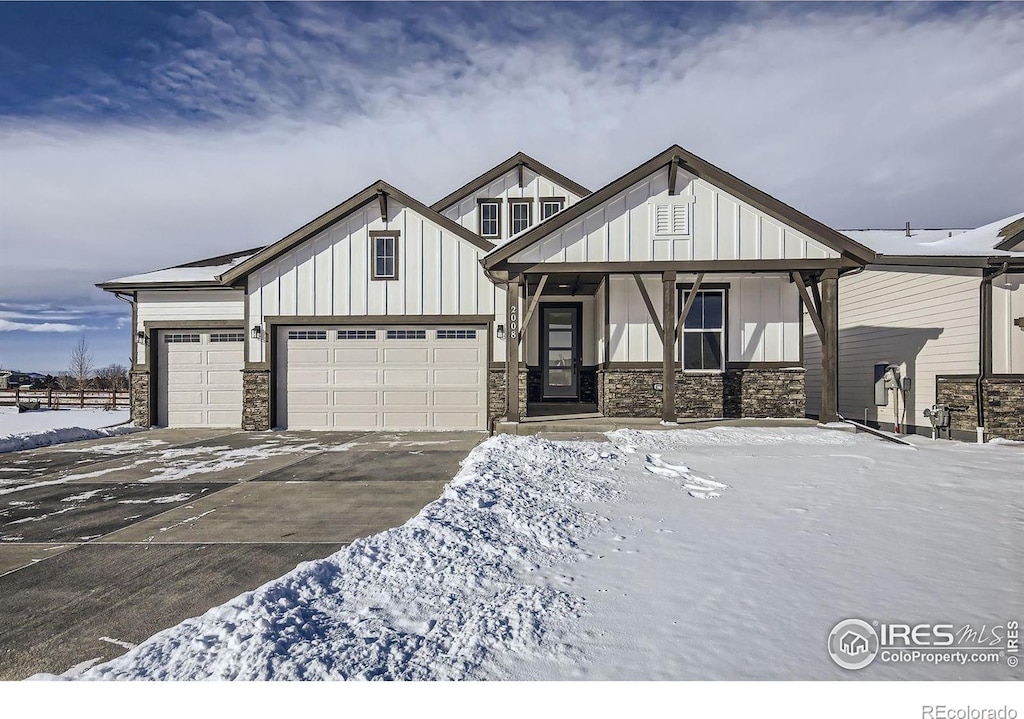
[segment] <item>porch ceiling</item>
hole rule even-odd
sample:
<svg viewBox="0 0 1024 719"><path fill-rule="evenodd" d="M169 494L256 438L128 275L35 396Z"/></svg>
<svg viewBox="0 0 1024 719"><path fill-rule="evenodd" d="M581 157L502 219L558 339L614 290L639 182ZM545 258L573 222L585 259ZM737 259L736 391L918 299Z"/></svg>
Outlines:
<svg viewBox="0 0 1024 719"><path fill-rule="evenodd" d="M595 294L605 276L605 273L547 273L548 279L544 289L544 295L568 295L572 296L585 295L591 296ZM528 292L532 294L544 273L529 273L525 275Z"/></svg>

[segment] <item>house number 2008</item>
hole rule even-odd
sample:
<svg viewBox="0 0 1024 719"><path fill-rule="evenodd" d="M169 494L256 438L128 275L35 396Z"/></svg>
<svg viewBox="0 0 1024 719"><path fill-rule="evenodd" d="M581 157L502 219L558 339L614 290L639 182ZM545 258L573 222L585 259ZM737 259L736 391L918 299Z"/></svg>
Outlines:
<svg viewBox="0 0 1024 719"><path fill-rule="evenodd" d="M514 308L509 311L509 335L510 339L516 339L518 332L518 314L517 309Z"/></svg>

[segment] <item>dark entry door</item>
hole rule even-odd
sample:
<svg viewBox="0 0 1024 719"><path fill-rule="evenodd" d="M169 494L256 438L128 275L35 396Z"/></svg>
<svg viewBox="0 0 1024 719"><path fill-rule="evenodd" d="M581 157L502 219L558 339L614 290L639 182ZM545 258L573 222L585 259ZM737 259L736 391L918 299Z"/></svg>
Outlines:
<svg viewBox="0 0 1024 719"><path fill-rule="evenodd" d="M545 399L579 399L579 373L581 357L580 352L580 304L571 305L552 305L542 306L541 345L541 356L543 395Z"/></svg>

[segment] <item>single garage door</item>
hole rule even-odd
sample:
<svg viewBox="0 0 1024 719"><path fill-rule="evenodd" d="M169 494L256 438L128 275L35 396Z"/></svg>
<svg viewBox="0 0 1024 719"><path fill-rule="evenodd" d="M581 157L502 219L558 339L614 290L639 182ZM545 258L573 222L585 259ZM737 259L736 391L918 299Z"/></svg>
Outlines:
<svg viewBox="0 0 1024 719"><path fill-rule="evenodd" d="M244 333L239 331L196 330L161 331L157 335L159 343L157 412L159 425L173 427L240 427L242 411L242 370L244 362Z"/></svg>
<svg viewBox="0 0 1024 719"><path fill-rule="evenodd" d="M294 429L360 429L371 430L486 429L486 347L487 333L485 327L331 327L281 327L278 342L277 393L278 425Z"/></svg>

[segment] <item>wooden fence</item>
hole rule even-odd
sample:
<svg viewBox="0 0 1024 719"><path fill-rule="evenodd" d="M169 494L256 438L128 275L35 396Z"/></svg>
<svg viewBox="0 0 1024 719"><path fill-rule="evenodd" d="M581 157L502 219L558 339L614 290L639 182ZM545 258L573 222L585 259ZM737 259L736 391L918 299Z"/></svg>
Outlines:
<svg viewBox="0 0 1024 719"><path fill-rule="evenodd" d="M14 389L0 389L0 406L13 406L21 404L32 405L56 409L65 408L127 409L130 405L128 391L97 390L76 390L30 389L12 388Z"/></svg>

